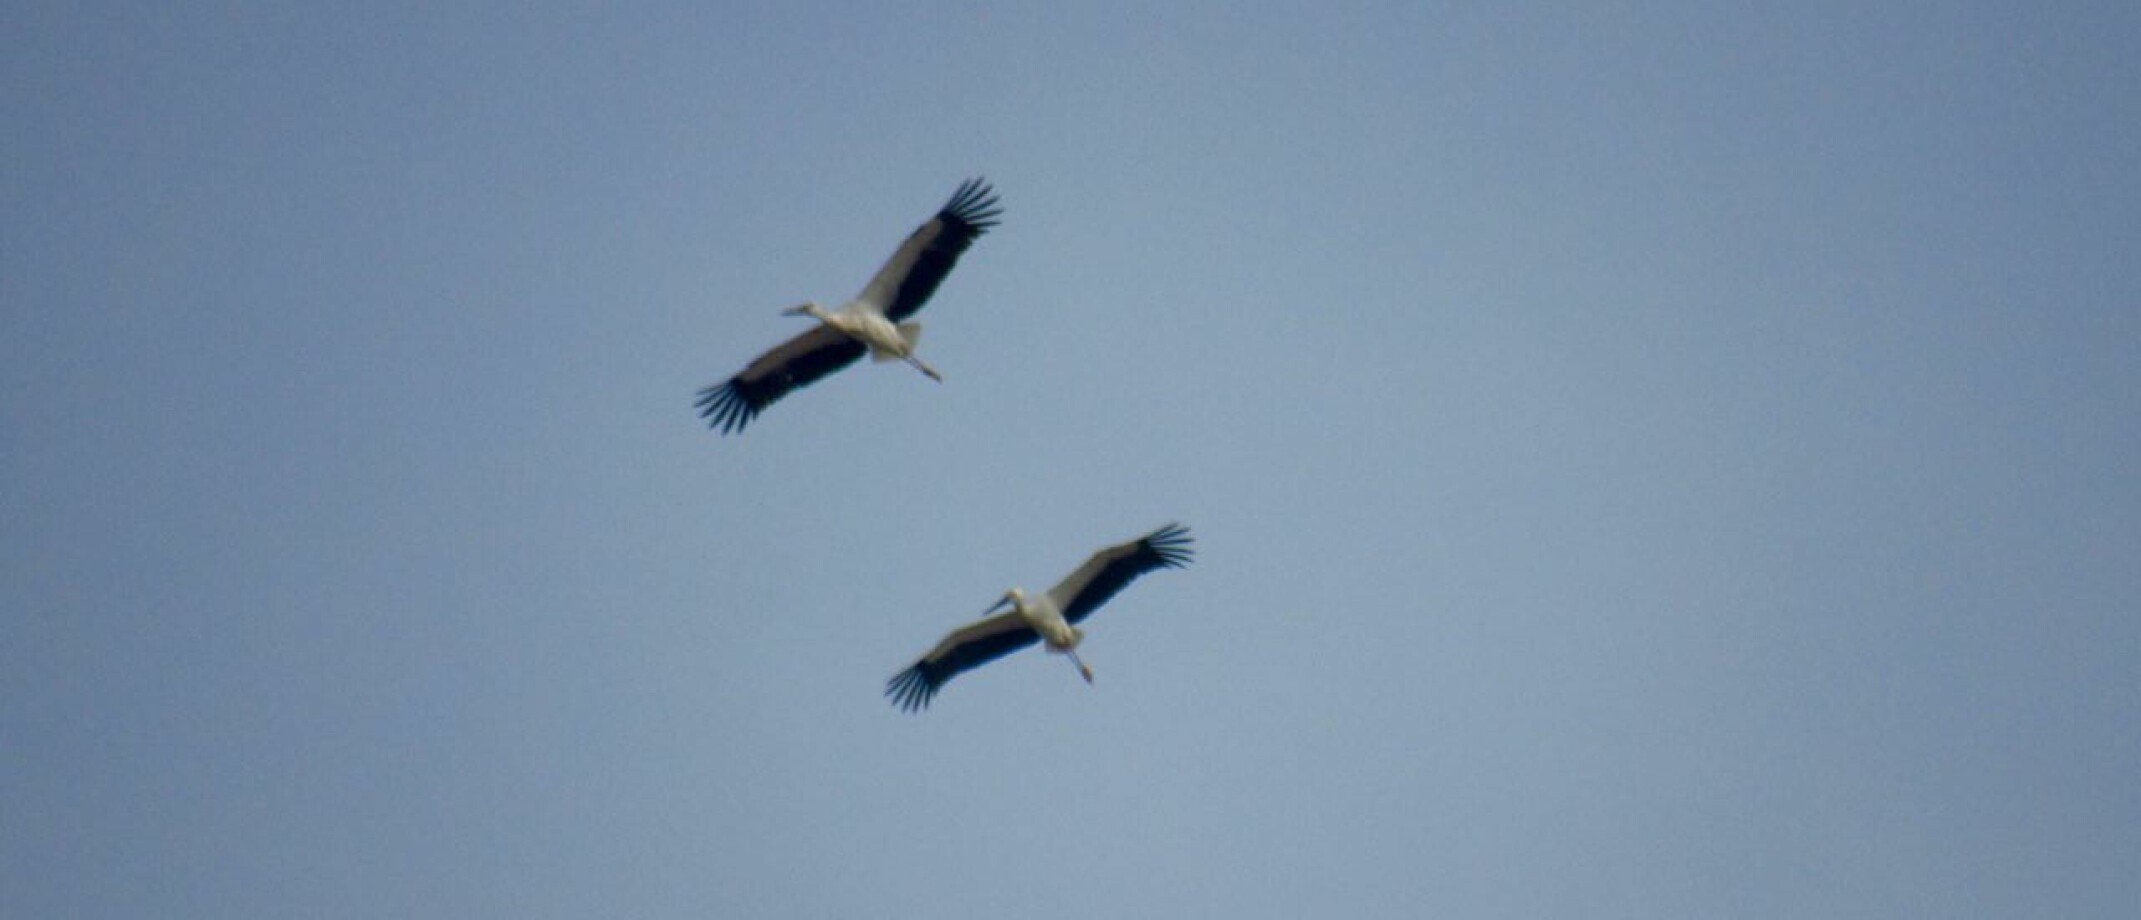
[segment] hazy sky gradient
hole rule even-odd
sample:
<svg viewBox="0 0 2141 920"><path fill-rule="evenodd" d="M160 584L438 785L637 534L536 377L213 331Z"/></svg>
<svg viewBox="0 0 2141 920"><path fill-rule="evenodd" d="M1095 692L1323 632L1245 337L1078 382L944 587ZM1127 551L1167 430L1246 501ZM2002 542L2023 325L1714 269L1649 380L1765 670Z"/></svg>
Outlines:
<svg viewBox="0 0 2141 920"><path fill-rule="evenodd" d="M2141 884L2141 13L2132 3L2024 4L1602 4L1530 12L1417 4L1172 4L1157 10L938 4L355 9L11 3L0 15L0 916L75 917L2132 917ZM859 366L792 396L728 439L693 417L692 395L804 326L780 307L845 300L966 175L993 179L1006 209L920 315L941 387L902 366ZM1140 581L1087 623L1095 686L1037 652L961 677L918 717L881 699L883 681L1013 584L1044 589L1095 549L1173 519L1196 530L1198 563Z"/></svg>

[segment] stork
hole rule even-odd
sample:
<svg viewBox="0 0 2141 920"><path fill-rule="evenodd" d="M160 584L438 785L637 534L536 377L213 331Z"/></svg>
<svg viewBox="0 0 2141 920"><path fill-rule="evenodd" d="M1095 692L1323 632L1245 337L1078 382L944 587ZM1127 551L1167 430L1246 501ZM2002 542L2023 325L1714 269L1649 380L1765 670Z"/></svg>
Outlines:
<svg viewBox="0 0 2141 920"><path fill-rule="evenodd" d="M1043 595L1029 595L1016 586L1008 590L979 620L953 631L914 664L889 680L884 694L898 707L909 712L925 709L943 685L958 675L1042 640L1050 652L1066 655L1090 685L1093 673L1075 651L1086 634L1077 625L1140 575L1159 569L1185 567L1192 558L1191 537L1186 527L1171 523L1139 538L1098 551L1083 565Z"/></svg>
<svg viewBox="0 0 2141 920"><path fill-rule="evenodd" d="M711 428L724 433L741 431L761 410L796 389L818 381L869 353L875 361L902 360L939 383L942 375L914 354L922 325L904 321L922 307L974 240L996 225L1002 209L986 180L968 178L933 218L916 229L877 272L859 295L839 310L828 312L813 301L783 310L784 315L811 315L819 324L762 355L726 382L701 389L696 404Z"/></svg>

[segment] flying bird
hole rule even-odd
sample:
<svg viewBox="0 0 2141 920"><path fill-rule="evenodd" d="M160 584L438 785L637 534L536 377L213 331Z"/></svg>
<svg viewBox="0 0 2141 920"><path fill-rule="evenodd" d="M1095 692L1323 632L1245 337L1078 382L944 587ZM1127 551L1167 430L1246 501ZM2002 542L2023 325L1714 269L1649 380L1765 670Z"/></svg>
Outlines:
<svg viewBox="0 0 2141 920"><path fill-rule="evenodd" d="M819 323L761 356L725 383L702 388L695 404L712 429L725 433L741 431L761 410L796 389L815 382L856 361L867 352L877 361L902 360L941 383L940 374L914 354L922 325L904 321L922 307L975 239L996 225L1001 212L994 193L985 179L966 179L937 214L912 232L856 298L837 311L828 312L812 301L782 311L784 315L808 315Z"/></svg>
<svg viewBox="0 0 2141 920"><path fill-rule="evenodd" d="M926 708L933 697L953 677L1043 640L1050 652L1066 655L1089 684L1093 671L1077 656L1076 648L1086 633L1075 626L1140 575L1159 569L1185 567L1192 558L1188 528L1171 523L1140 538L1100 550L1072 574L1044 594L1030 596L1017 587L1011 588L977 621L949 633L936 647L889 680L884 694L907 712Z"/></svg>

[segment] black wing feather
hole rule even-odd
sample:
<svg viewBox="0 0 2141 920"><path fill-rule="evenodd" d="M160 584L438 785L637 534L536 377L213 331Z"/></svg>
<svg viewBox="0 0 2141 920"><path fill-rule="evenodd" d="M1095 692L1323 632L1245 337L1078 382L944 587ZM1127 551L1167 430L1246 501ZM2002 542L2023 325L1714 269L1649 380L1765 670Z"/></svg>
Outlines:
<svg viewBox="0 0 2141 920"><path fill-rule="evenodd" d="M1079 623L1139 576L1158 569L1185 567L1193 557L1192 539L1186 527L1171 523L1140 539L1130 554L1111 561L1102 567L1085 587L1065 605L1064 618L1071 623Z"/></svg>
<svg viewBox="0 0 2141 920"><path fill-rule="evenodd" d="M695 404L712 429L725 433L739 432L763 409L795 389L809 385L858 360L866 352L866 345L821 325L774 350L722 384L702 388Z"/></svg>
<svg viewBox="0 0 2141 920"><path fill-rule="evenodd" d="M1030 628L1020 628L975 639L962 644L935 660L926 657L887 681L885 695L904 711L917 711L925 708L944 684L956 676L1036 643L1040 635Z"/></svg>
<svg viewBox="0 0 2141 920"><path fill-rule="evenodd" d="M953 268L957 260L979 236L995 226L1002 212L992 188L984 179L975 178L964 181L934 218L942 226L927 248L918 256L885 313L892 322L902 321L919 310Z"/></svg>

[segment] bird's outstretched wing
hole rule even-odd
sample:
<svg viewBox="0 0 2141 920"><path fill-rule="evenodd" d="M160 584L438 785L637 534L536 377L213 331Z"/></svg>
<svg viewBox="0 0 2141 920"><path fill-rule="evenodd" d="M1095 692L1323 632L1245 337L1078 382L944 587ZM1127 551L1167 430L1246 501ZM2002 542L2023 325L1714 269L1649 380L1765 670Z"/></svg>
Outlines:
<svg viewBox="0 0 2141 920"><path fill-rule="evenodd" d="M885 695L904 711L916 711L925 708L943 685L957 675L1036 643L1040 635L1013 611L986 617L950 633L934 648L911 666L888 680Z"/></svg>
<svg viewBox="0 0 2141 920"><path fill-rule="evenodd" d="M888 319L899 323L921 308L976 238L997 224L1001 211L994 192L984 179L967 179L933 218L915 230L872 278L858 299L879 308Z"/></svg>
<svg viewBox="0 0 2141 920"><path fill-rule="evenodd" d="M761 410L793 390L816 382L862 357L867 346L821 323L766 353L728 381L701 389L696 403L700 414L713 429L725 433L741 431Z"/></svg>
<svg viewBox="0 0 2141 920"><path fill-rule="evenodd" d="M1061 609L1066 620L1072 623L1080 622L1140 575L1159 569L1185 567L1193 557L1192 539L1186 527L1171 523L1138 539L1100 550L1078 569L1049 591L1049 596Z"/></svg>

